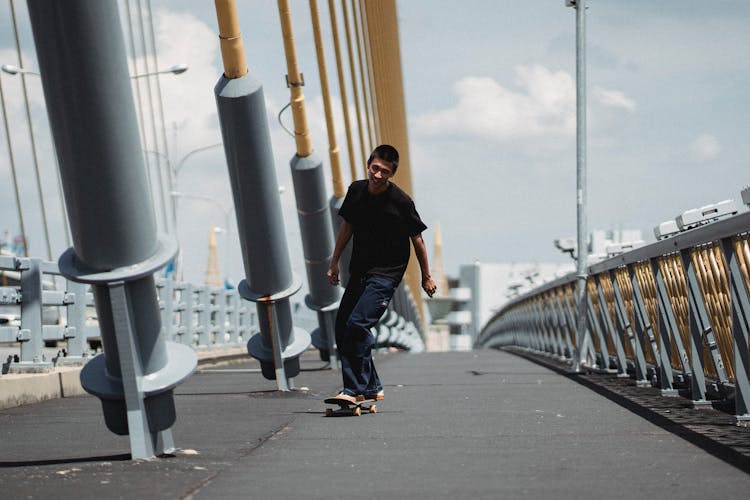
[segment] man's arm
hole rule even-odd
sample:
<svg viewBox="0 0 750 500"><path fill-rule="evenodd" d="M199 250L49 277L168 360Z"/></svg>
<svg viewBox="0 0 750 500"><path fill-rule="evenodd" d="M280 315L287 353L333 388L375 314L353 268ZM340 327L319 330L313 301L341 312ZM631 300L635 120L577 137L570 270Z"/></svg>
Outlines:
<svg viewBox="0 0 750 500"><path fill-rule="evenodd" d="M420 266L422 278L421 281L422 287L427 294L431 297L434 295L437 287L435 282L431 276L430 273L426 248L421 234L413 236L411 238L415 253Z"/></svg>
<svg viewBox="0 0 750 500"><path fill-rule="evenodd" d="M336 239L335 246L329 269L326 274L327 274L330 285L336 285L340 283L339 274L339 260L342 253L353 233L353 226L345 220L343 219Z"/></svg>

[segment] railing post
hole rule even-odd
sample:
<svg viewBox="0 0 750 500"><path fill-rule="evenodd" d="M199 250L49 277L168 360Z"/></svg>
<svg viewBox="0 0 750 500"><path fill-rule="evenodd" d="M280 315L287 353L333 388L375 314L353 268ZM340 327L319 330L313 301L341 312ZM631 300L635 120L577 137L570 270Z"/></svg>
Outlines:
<svg viewBox="0 0 750 500"><path fill-rule="evenodd" d="M66 280L66 323L67 323L65 336L66 340L66 356L57 360L57 365L80 365L87 359L83 356L89 352L86 333L87 292L88 285L74 282L70 280Z"/></svg>
<svg viewBox="0 0 750 500"><path fill-rule="evenodd" d="M53 363L44 359L43 322L43 301L41 259L35 258L18 259L17 268L20 272L21 304L21 324L17 339L20 343L20 361L10 363L9 368L9 373L47 372L53 370Z"/></svg>
<svg viewBox="0 0 750 500"><path fill-rule="evenodd" d="M702 300L697 300L695 295L700 293L691 258L688 250L682 250L680 254L681 260L686 277L686 285L689 303L690 339L690 358L692 367L691 386L691 394L694 407L711 407L711 403L706 399L706 383L703 353L703 340L704 324L698 308L698 303L702 304Z"/></svg>
<svg viewBox="0 0 750 500"><path fill-rule="evenodd" d="M174 282L172 279L158 278L157 285L162 320L162 325L166 338L170 340L175 340L175 305Z"/></svg>
<svg viewBox="0 0 750 500"><path fill-rule="evenodd" d="M638 342L638 346L644 353L643 343L647 341L651 347L660 377L663 375L662 371L663 367L661 366L658 347L653 332L653 328L650 322L640 286L634 271L631 267L627 268L632 289L633 299L634 314L637 326L636 338Z"/></svg>
<svg viewBox="0 0 750 500"><path fill-rule="evenodd" d="M622 327L622 330L630 342L634 358L635 376L637 386L648 386L649 382L647 378L647 369L645 359L641 345L640 340L634 331L627 313L622 293L616 278L610 274L614 291L615 303L615 308L618 319Z"/></svg>
<svg viewBox="0 0 750 500"><path fill-rule="evenodd" d="M543 305L544 300L543 295L534 300L534 302L532 306L536 312L538 325L543 334L544 350L546 353L551 355L556 353L556 343L554 339L554 335L549 324L548 324L546 311Z"/></svg>
<svg viewBox="0 0 750 500"><path fill-rule="evenodd" d="M674 308L665 279L658 262L653 262L652 264L655 275L657 290L657 294L660 306L659 308L664 320L668 326L670 334L676 345L683 370L683 376L687 378L692 376L692 368L688 353L684 345L678 324L675 318L675 312ZM670 336L666 337L660 333L663 340L669 342Z"/></svg>
<svg viewBox="0 0 750 500"><path fill-rule="evenodd" d="M210 321L211 309L209 290L207 285L200 285L197 290L197 304L195 309L198 318L197 325L198 339L197 343L199 348L206 348L210 347L211 343L210 339L211 329Z"/></svg>
<svg viewBox="0 0 750 500"><path fill-rule="evenodd" d="M622 337L619 333L611 316L601 283L601 276L597 281L597 290L600 306L600 312L605 321L606 327L612 339L615 346L616 357L618 373L618 377L627 377L627 360L623 346ZM602 275L611 282L611 274L608 272Z"/></svg>
<svg viewBox="0 0 750 500"><path fill-rule="evenodd" d="M553 308L555 311L562 338L564 341L564 359L569 360L575 355L574 348L570 337L575 324L570 322L567 317L557 289L551 290L554 300Z"/></svg>
<svg viewBox="0 0 750 500"><path fill-rule="evenodd" d="M562 329L553 300L553 291L549 291L546 298L547 304L547 321L553 333L553 338L555 342L555 348L554 353L559 359L564 360L565 358L565 344Z"/></svg>
<svg viewBox="0 0 750 500"><path fill-rule="evenodd" d="M750 293L740 268L736 251L733 247L732 238L725 238L722 242L722 246L726 259L729 264L729 283L732 307L732 321L735 385L735 416L737 425L750 426L750 365L748 357L748 337L750 330L750 301L747 297Z"/></svg>
<svg viewBox="0 0 750 500"><path fill-rule="evenodd" d="M693 297L695 301L696 309L709 352L717 377L719 390L723 391L728 382L728 378L715 336L714 329L710 318L706 308L706 297L703 293L698 278L695 266L690 258L691 265L687 277L688 281L694 287L693 292Z"/></svg>
<svg viewBox="0 0 750 500"><path fill-rule="evenodd" d="M648 315L648 311L646 307L644 296L639 283L635 274L631 270L631 284L633 288L634 300L635 305L640 318L642 333L646 335L641 340L649 342L656 363L659 364L660 354L659 346L654 333L653 325Z"/></svg>
<svg viewBox="0 0 750 500"><path fill-rule="evenodd" d="M215 291L214 318L214 342L217 347L223 347L226 345L227 331L226 312L227 306L227 290L224 288L220 288Z"/></svg>
<svg viewBox="0 0 750 500"><path fill-rule="evenodd" d="M226 314L228 315L228 321L229 325L228 330L229 336L228 343L232 345L238 345L240 334L240 310L239 297L235 290L232 290L229 294L229 303L226 310Z"/></svg>
<svg viewBox="0 0 750 500"><path fill-rule="evenodd" d="M602 330L602 327L596 314L591 295L587 293L589 321L592 326L592 328L599 339L601 363L601 369L608 371L610 370L610 359L607 342ZM602 306L606 307L607 306L600 303L600 311Z"/></svg>
<svg viewBox="0 0 750 500"><path fill-rule="evenodd" d="M655 260L651 260L649 263L655 283L657 304L657 309L659 316L659 337L661 341L661 348L656 356L660 370L659 375L660 391L663 396L675 396L679 394L674 388L671 361L671 336L677 334L677 331L672 328L675 324L672 308L670 304L669 299L658 264Z"/></svg>

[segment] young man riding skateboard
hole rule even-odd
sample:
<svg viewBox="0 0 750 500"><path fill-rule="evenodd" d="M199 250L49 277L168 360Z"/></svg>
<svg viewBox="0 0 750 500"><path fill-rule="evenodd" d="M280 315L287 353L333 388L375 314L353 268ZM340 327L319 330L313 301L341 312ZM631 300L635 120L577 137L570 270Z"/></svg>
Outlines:
<svg viewBox="0 0 750 500"><path fill-rule="evenodd" d="M431 297L436 292L436 284L430 274L426 249L421 234L427 227L420 218L410 197L390 180L398 168L399 154L391 145L381 145L373 150L367 162L368 178L351 183L339 213L343 220L339 231L327 276L332 286L339 283L339 259L348 241L353 237L353 246L350 267L350 278L339 306L335 327L337 343L342 363L343 389L336 398L352 402L363 399L383 400L384 396L383 387L376 371L371 353L376 340L370 330L380 319L404 275L410 255L409 244L410 239L422 272L422 289Z"/></svg>

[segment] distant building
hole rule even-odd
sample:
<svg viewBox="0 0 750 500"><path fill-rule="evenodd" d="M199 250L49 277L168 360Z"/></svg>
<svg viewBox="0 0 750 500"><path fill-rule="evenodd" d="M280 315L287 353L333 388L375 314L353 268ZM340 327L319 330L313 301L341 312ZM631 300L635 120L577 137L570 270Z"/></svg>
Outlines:
<svg viewBox="0 0 750 500"><path fill-rule="evenodd" d="M475 336L484 326L489 319L507 302L513 297L523 293L545 282L573 271L575 267L573 262L563 263L481 263L477 261L471 265L460 266L460 286L470 290L471 298L468 308L471 315L471 321L466 331L467 341L471 344Z"/></svg>
<svg viewBox="0 0 750 500"><path fill-rule="evenodd" d="M428 351L466 350L471 348L471 343L466 344L466 339L470 338L468 333L472 320L470 307L471 299L471 289L459 286L459 281L454 278L446 278L447 292L439 293L426 300L432 320L426 341L426 347Z"/></svg>
<svg viewBox="0 0 750 500"><path fill-rule="evenodd" d="M446 278L443 262L442 234L438 223L436 231L433 259L433 274L438 284L437 294L426 301L431 318L431 323L425 338L426 350L431 351L458 350L468 350L472 348L474 338L497 311L511 299L528 291L545 282L575 271L575 259L559 263L482 263L478 261L460 267L458 278ZM589 264L604 259L616 252L644 244L639 230L593 230L588 243ZM576 243L572 237L554 241L557 247L575 258L577 254Z"/></svg>
<svg viewBox="0 0 750 500"><path fill-rule="evenodd" d="M559 263L482 263L478 262L460 267L457 289L468 289L469 301L465 305L471 320L464 332L465 338L452 341L453 345L462 346L466 344L471 347L474 338L482 329L490 318L511 299L528 291L545 282L575 271L575 260ZM589 254L588 262L592 263L606 258L620 247L628 247L627 243L632 243L634 247L643 244L641 230L593 230L590 236L588 248Z"/></svg>

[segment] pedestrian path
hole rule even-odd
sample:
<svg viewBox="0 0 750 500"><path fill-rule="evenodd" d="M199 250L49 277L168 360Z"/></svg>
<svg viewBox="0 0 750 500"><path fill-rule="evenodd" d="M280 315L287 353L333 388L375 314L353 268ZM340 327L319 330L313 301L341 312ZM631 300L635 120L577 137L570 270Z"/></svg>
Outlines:
<svg viewBox="0 0 750 500"><path fill-rule="evenodd" d="M458 353L396 354L377 360L387 395L377 414L343 418L326 418L321 400L340 387L339 374L321 369L316 359L306 359L296 386L309 389L280 394L252 368L252 363L197 374L176 390L178 420L174 428L175 443L183 449L175 457L136 462L128 460L128 438L111 435L102 425L98 399L87 397L61 399L0 412L0 488L19 497L42 498L236 498L339 498L364 495L381 498L580 498L589 496L630 499L656 494L670 498L732 497L750 488L750 474L565 376L502 350Z"/></svg>

